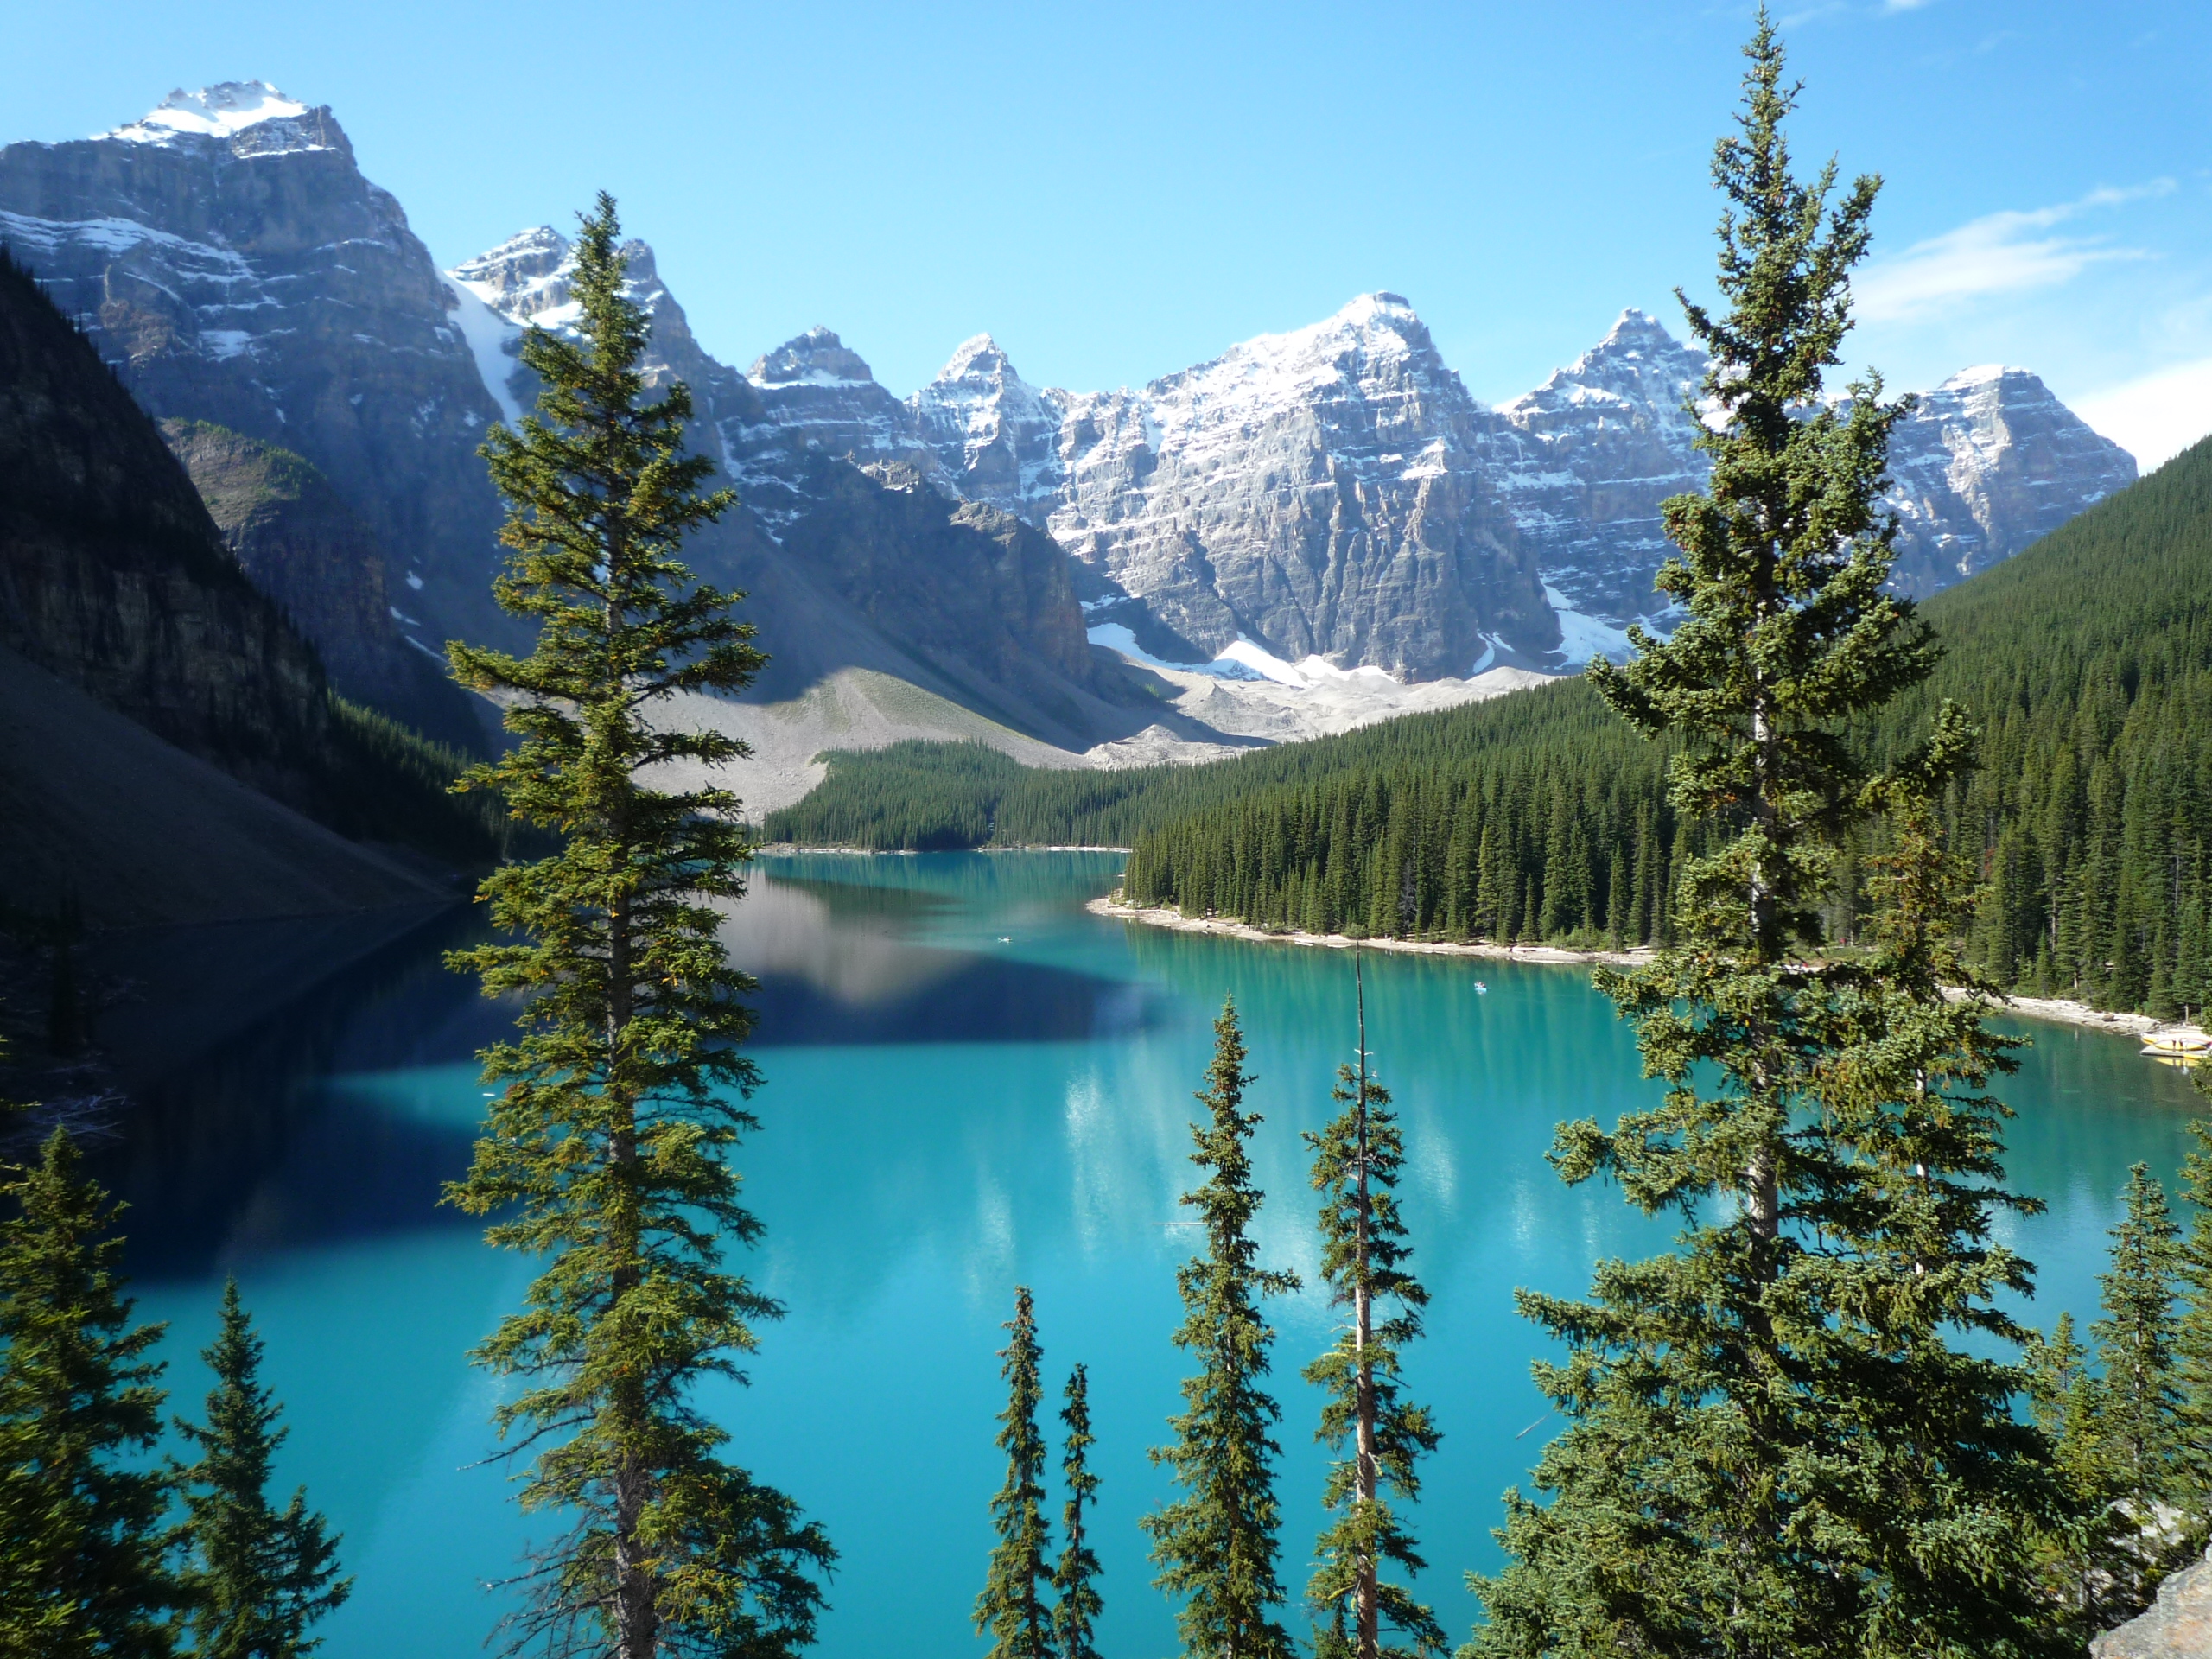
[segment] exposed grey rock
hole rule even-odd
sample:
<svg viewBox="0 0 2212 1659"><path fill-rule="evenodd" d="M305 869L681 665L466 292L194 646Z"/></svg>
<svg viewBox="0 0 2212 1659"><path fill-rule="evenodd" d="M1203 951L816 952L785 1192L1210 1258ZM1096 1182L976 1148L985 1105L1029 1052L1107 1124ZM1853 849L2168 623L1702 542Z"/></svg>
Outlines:
<svg viewBox="0 0 2212 1659"><path fill-rule="evenodd" d="M1501 407L1522 443L1491 452L1501 487L1522 534L1537 546L1546 583L1577 611L1613 624L1652 616L1661 607L1650 581L1668 550L1657 510L1668 495L1704 488L1710 461L1694 447L1706 359L1643 313L1627 311L1599 346L1535 391ZM2137 476L2133 457L2088 428L2024 369L1968 369L1926 395L1893 431L1886 506L1899 518L1895 581L1903 590L1923 596L2008 557Z"/></svg>
<svg viewBox="0 0 2212 1659"><path fill-rule="evenodd" d="M1061 431L1068 399L1065 394L1039 390L1023 381L1005 353L987 333L963 341L934 379L907 399L919 435L962 493L1042 525L1058 502L1065 472L1060 454Z"/></svg>
<svg viewBox="0 0 2212 1659"><path fill-rule="evenodd" d="M90 140L0 148L0 240L41 277L60 306L79 318L142 403L157 416L206 420L298 452L327 477L369 524L386 563L420 574L415 636L434 650L456 632L500 638L506 631L489 597L499 509L474 451L499 408L485 387L440 274L395 200L361 175L347 138L327 108L308 108L256 81L173 95L147 118Z"/></svg>
<svg viewBox="0 0 2212 1659"><path fill-rule="evenodd" d="M418 575L392 589L368 527L320 473L290 451L202 422L162 422L162 435L186 469L226 542L256 588L273 601L315 647L334 687L348 697L391 713L426 734L464 748L480 746L486 734L479 702L448 678L443 663L407 639L404 629L421 625L410 611Z"/></svg>
<svg viewBox="0 0 2212 1659"><path fill-rule="evenodd" d="M1426 327L1399 296L1363 296L1321 324L1241 344L1211 362L1128 391L1067 397L1059 446L1066 478L1050 523L1055 539L1116 590L1136 599L1163 639L1131 620L1140 644L1173 660L1204 661L1242 637L1291 662L1316 654L1339 666L1374 665L1406 679L1460 676L1505 656L1538 662L1559 639L1532 557L1490 484L1480 455L1501 419L1476 403L1437 355Z"/></svg>
<svg viewBox="0 0 2212 1659"><path fill-rule="evenodd" d="M1653 317L1632 309L1624 313L1601 344L1498 411L1510 425L1484 453L1516 526L1535 551L1545 584L1575 612L1618 623L1650 617L1665 604L1651 586L1658 566L1669 552L1658 508L1668 497L1703 487L1710 467L1694 446L1698 427L1683 409L1696 399L1707 362L1702 353L1677 343Z"/></svg>
<svg viewBox="0 0 2212 1659"><path fill-rule="evenodd" d="M1991 366L1965 370L1920 397L1916 409L1893 431L1888 504L1900 519L1896 580L1906 590L1923 596L2009 557L2101 499L2134 481L2138 470L2133 456L2089 428L2024 369Z"/></svg>
<svg viewBox="0 0 2212 1659"><path fill-rule="evenodd" d="M695 538L690 560L703 575L751 589L753 612L775 656L767 690L795 696L817 677L846 667L903 671L1013 726L1082 746L1129 728L1130 716L1097 700L1099 667L1087 641L1067 559L1039 529L958 490L917 429L913 410L876 382L867 363L828 329L814 328L762 356L742 375L702 351L645 243L626 243L628 295L652 317L647 378L681 378L692 390L695 443L738 489L741 508ZM524 323L559 330L573 321L571 245L558 232L539 226L448 273L505 331L485 364L517 398L530 396L529 375L506 372Z"/></svg>
<svg viewBox="0 0 2212 1659"><path fill-rule="evenodd" d="M2202 1659L2212 1653L2212 1552L2207 1559L2169 1577L2161 1586L2155 1604L2135 1619L2093 1638L2089 1649L2093 1659Z"/></svg>

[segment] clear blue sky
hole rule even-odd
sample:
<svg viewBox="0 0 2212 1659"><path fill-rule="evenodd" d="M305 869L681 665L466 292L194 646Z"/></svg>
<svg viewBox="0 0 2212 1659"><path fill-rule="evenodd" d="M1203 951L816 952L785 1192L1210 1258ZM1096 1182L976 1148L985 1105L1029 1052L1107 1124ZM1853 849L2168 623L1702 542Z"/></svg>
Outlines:
<svg viewBox="0 0 2212 1659"><path fill-rule="evenodd" d="M370 176L395 193L441 264L452 264L531 223L566 224L599 187L613 189L710 352L739 364L812 323L835 327L901 393L930 377L960 339L988 329L1032 381L1086 388L1141 383L1256 333L1300 326L1375 288L1408 296L1478 397L1510 397L1593 343L1625 305L1652 309L1681 332L1672 287L1703 288L1712 266L1708 154L1735 99L1749 4L1620 3L1112 4L526 4L105 2L94 24L72 7L0 0L6 39L0 138L86 136L143 113L172 88L256 76L336 111ZM1857 352L1906 388L1983 361L2022 363L2143 448L2212 429L2212 13L2203 0L1788 0L1776 9L1806 88L1798 154L1886 175Z"/></svg>

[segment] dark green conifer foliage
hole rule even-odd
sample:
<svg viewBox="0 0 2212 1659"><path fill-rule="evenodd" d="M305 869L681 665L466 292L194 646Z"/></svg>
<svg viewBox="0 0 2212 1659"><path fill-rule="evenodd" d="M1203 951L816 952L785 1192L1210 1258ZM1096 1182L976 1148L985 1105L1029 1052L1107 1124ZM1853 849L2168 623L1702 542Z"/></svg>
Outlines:
<svg viewBox="0 0 2212 1659"><path fill-rule="evenodd" d="M1958 1335L2021 1336L1993 1302L2027 1286L2029 1268L1991 1240L1993 1213L2034 1207L2000 1187L2003 1109L1981 1092L2005 1057L1980 1024L1986 1004L1946 1005L1939 982L1959 972L1963 869L1943 849L1936 804L1962 772L1974 734L1954 709L1889 775L1870 778L1847 728L1928 674L1934 652L1909 604L1885 591L1893 527L1877 518L1889 430L1900 411L1870 378L1839 407L1821 394L1849 324L1849 271L1863 254L1877 181L1863 177L1831 207L1834 168L1798 182L1782 130L1796 96L1763 11L1751 44L1739 134L1718 146L1723 315L1684 304L1714 364L1704 389L1721 413L1709 492L1664 505L1674 557L1658 578L1688 617L1668 642L1636 632L1633 663L1591 666L1595 691L1637 729L1674 741L1669 804L1703 837L1678 859L1671 942L1647 968L1597 977L1637 1032L1646 1071L1670 1084L1659 1109L1563 1126L1553 1159L1569 1183L1609 1175L1639 1209L1682 1221L1675 1254L1599 1264L1588 1302L1523 1293L1520 1306L1567 1350L1536 1377L1567 1425L1535 1472L1549 1505L1509 1494L1505 1571L1475 1584L1490 1615L1475 1647L1493 1655L2014 1655L2057 1650L2032 1592L2026 1524L2056 1510L2041 1436L2007 1409L2023 1373L1954 1350ZM1840 963L1824 956L1825 918L1852 834L1885 815L1897 832L1889 856L1872 860L1871 958Z"/></svg>
<svg viewBox="0 0 2212 1659"><path fill-rule="evenodd" d="M2027 1344L2028 1395L2032 1419L2053 1447L2053 1465L2066 1497L2063 1513L2043 1527L2036 1541L2042 1580L2063 1623L2082 1644L2117 1618L2106 1616L2113 1580L2109 1480L2097 1444L2101 1384L2090 1366L2069 1313L2062 1313L2050 1338L2032 1336Z"/></svg>
<svg viewBox="0 0 2212 1659"><path fill-rule="evenodd" d="M179 1590L164 1561L169 1477L145 1458L161 1434L159 1365L147 1357L165 1327L130 1325L132 1306L118 1269L124 1243L111 1230L117 1211L98 1184L81 1173L79 1154L59 1127L43 1143L39 1161L0 1187L15 1211L0 1231L0 1653L45 1659L163 1659L174 1651L170 1622Z"/></svg>
<svg viewBox="0 0 2212 1659"><path fill-rule="evenodd" d="M1260 1268L1249 1228L1264 1197L1253 1182L1248 1143L1262 1116L1243 1110L1246 1054L1232 1000L1215 1022L1216 1050L1199 1099L1208 1120L1192 1126L1194 1162L1209 1178L1180 1200L1195 1210L1206 1233L1205 1251L1179 1269L1178 1286L1186 1314L1173 1341L1196 1357L1199 1370L1181 1385L1186 1410L1170 1420L1175 1442L1150 1454L1170 1468L1184 1495L1144 1519L1161 1589L1179 1599L1178 1630L1187 1659L1289 1659L1295 1644L1270 1611L1285 1599L1278 1573L1280 1513L1272 1467L1280 1448L1270 1433L1281 1412L1265 1386L1273 1332L1261 1313L1262 1299L1298 1288L1294 1274Z"/></svg>
<svg viewBox="0 0 2212 1659"><path fill-rule="evenodd" d="M1099 1478L1089 1470L1088 1452L1094 1441L1089 1415L1086 1367L1077 1364L1066 1382L1061 1419L1065 1430L1062 1470L1066 1495L1063 1516L1064 1547L1052 1580L1057 1597L1052 1629L1058 1659L1099 1659L1093 1640L1096 1623L1103 1611L1103 1599L1096 1586L1101 1565L1089 1544L1084 1510L1095 1506Z"/></svg>
<svg viewBox="0 0 2212 1659"><path fill-rule="evenodd" d="M1050 1531L1043 1514L1046 1447L1037 1421L1041 1395L1039 1348L1031 1294L1027 1287L1018 1287L1008 1347L1000 1351L1009 1395L995 1443L1008 1459L1006 1482L990 1504L997 1541L992 1551L986 1586L978 1597L973 1616L976 1630L992 1638L987 1659L1048 1659L1054 1650L1052 1610L1043 1592L1052 1575L1046 1562Z"/></svg>
<svg viewBox="0 0 2212 1659"><path fill-rule="evenodd" d="M1446 1651L1444 1635L1431 1610L1384 1575L1390 1568L1414 1574L1426 1566L1393 1499L1408 1505L1419 1498L1418 1459L1433 1450L1440 1437L1426 1408L1403 1397L1400 1363L1401 1349L1419 1336L1427 1294L1408 1268L1411 1252L1395 1192L1404 1148L1389 1094L1371 1076L1364 1037L1363 983L1356 978L1358 1042L1356 1062L1344 1065L1331 1097L1342 1109L1321 1132L1303 1136L1315 1154L1312 1184L1320 1194L1321 1268L1332 1306L1346 1309L1350 1319L1338 1341L1302 1374L1327 1394L1317 1438L1340 1454L1327 1478L1323 1502L1335 1518L1319 1537L1308 1599L1316 1614L1316 1659L1402 1659Z"/></svg>
<svg viewBox="0 0 2212 1659"><path fill-rule="evenodd" d="M196 1461L177 1472L187 1514L177 1539L186 1554L181 1574L185 1619L193 1659L297 1659L321 1645L309 1629L346 1600L353 1580L339 1577L337 1544L321 1516L307 1510L304 1489L296 1489L282 1511L270 1507L267 1491L274 1454L289 1433L278 1425L283 1408L258 1378L264 1348L231 1281L226 1285L218 1336L202 1355L216 1378L203 1427L179 1420L176 1428L200 1452Z"/></svg>
<svg viewBox="0 0 2212 1659"><path fill-rule="evenodd" d="M723 907L742 897L749 846L734 795L716 787L661 791L641 781L670 762L722 765L747 752L731 738L652 718L679 691L740 690L764 660L721 592L694 585L678 556L683 536L727 508L729 493L698 494L709 463L682 454L690 398L679 383L648 403L640 366L649 321L626 296L613 202L603 194L576 240L577 341L532 329L522 353L545 388L518 433L495 428L483 452L512 512L501 533L513 556L495 587L501 605L538 626L537 650L526 658L455 644L450 652L462 683L506 699L515 748L464 782L501 791L516 816L563 838L552 856L496 871L480 888L501 940L454 957L493 995L521 995L520 1037L483 1052L486 1080L505 1084L452 1203L494 1220L486 1238L543 1262L524 1307L476 1351L478 1362L524 1384L495 1414L499 1427L532 1458L520 1492L523 1506L567 1529L534 1560L514 1639L639 1659L658 1653L778 1655L810 1641L832 1548L789 1499L719 1457L728 1437L692 1403L695 1384L728 1376L779 1305L722 1266L725 1246L758 1239L728 1154L755 1121L741 1104L758 1077L737 1047L753 1023L718 940Z"/></svg>
<svg viewBox="0 0 2212 1659"><path fill-rule="evenodd" d="M2198 1145L2184 1160L2183 1197L2190 1207L2189 1224L2180 1246L2177 1281L2182 1306L2174 1338L2175 1418L2179 1449L2177 1491L2199 1535L2212 1531L2212 1120L2198 1119L2190 1126ZM2212 1071L2200 1065L2191 1077L2201 1090L2212 1085Z"/></svg>
<svg viewBox="0 0 2212 1659"><path fill-rule="evenodd" d="M2150 1518L2153 1506L2175 1491L2178 1469L2176 1287L2181 1264L2181 1231L2173 1223L2162 1186L2142 1162L2132 1166L2120 1221L2113 1228L2111 1265L2101 1280L2103 1317L2092 1326L2101 1376L2098 1436L2113 1494L2139 1522Z"/></svg>

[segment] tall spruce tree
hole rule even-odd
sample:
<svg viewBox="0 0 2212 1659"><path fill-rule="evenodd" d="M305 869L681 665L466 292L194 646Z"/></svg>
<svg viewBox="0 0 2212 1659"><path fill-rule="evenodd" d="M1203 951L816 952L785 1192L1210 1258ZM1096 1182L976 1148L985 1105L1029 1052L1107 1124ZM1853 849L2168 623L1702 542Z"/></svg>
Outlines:
<svg viewBox="0 0 2212 1659"><path fill-rule="evenodd" d="M1321 1269L1332 1304L1350 1316L1337 1342L1302 1374L1327 1395L1317 1437L1340 1455L1329 1470L1323 1502L1335 1518L1319 1536L1308 1599L1317 1615L1316 1659L1394 1659L1444 1652L1446 1641L1433 1611L1383 1575L1392 1567L1410 1574L1425 1568L1412 1534L1390 1502L1413 1503L1419 1497L1418 1459L1433 1450L1440 1438L1426 1408L1403 1397L1399 1352L1419 1335L1427 1293L1407 1268L1412 1251L1395 1193L1404 1152L1389 1092L1371 1077L1364 1028L1363 983L1355 961L1357 1056L1342 1067L1332 1098L1341 1109L1323 1130L1303 1136L1315 1155L1312 1184L1320 1194Z"/></svg>
<svg viewBox="0 0 2212 1659"><path fill-rule="evenodd" d="M2138 1525L2150 1521L2157 1505L2175 1495L2178 1483L2177 1391L2175 1373L2177 1327L2175 1303L2182 1241L2159 1182L2140 1161L2131 1167L2120 1219L2113 1229L2110 1267L2100 1280L2104 1317L2092 1325L2101 1376L2099 1418L2099 1444L2114 1496Z"/></svg>
<svg viewBox="0 0 2212 1659"><path fill-rule="evenodd" d="M1160 1588L1180 1600L1177 1628L1187 1659L1290 1659L1295 1643L1270 1611L1285 1599L1278 1573L1280 1511L1272 1467L1280 1448L1270 1434L1281 1410L1265 1386L1273 1332L1260 1312L1262 1299L1297 1289L1296 1274L1260 1268L1250 1228L1264 1197L1253 1181L1248 1142L1262 1118L1243 1109L1246 1052L1232 999L1214 1024L1216 1047L1198 1101L1207 1109L1207 1121L1192 1125L1193 1163L1208 1173L1206 1180L1180 1200L1195 1210L1206 1235L1205 1250L1178 1270L1178 1286L1185 1313L1173 1341L1195 1357L1199 1369L1181 1385L1186 1409L1169 1421L1176 1439L1150 1456L1170 1468L1184 1495L1144 1518Z"/></svg>
<svg viewBox="0 0 2212 1659"><path fill-rule="evenodd" d="M2050 1337L2034 1336L2026 1345L2031 1418L2052 1446L2054 1467L2066 1498L2062 1513L2038 1529L2034 1541L2041 1579L2062 1623L2082 1645L2117 1618L2106 1614L2114 1580L2114 1529L2111 1522L2109 1479L2100 1457L2098 1433L2101 1384L2077 1337L2071 1313L2062 1313Z"/></svg>
<svg viewBox="0 0 2212 1659"><path fill-rule="evenodd" d="M449 649L459 679L503 701L516 747L463 784L501 791L515 815L562 838L550 857L498 870L480 887L499 938L451 957L493 996L520 995L519 1038L483 1051L486 1080L501 1084L468 1175L448 1196L469 1213L495 1217L486 1238L543 1263L524 1306L475 1351L479 1363L524 1383L495 1413L500 1433L531 1456L519 1501L567 1529L524 1576L528 1599L510 1625L516 1642L646 1659L657 1653L775 1655L810 1642L834 1550L789 1498L721 1459L728 1435L696 1409L694 1386L711 1377L742 1378L734 1362L780 1306L723 1265L725 1248L759 1238L728 1154L756 1122L742 1104L758 1075L737 1048L753 1022L718 939L724 906L741 898L750 848L735 797L721 788L657 789L676 766L718 766L748 753L732 738L653 717L678 692L738 690L764 661L725 594L693 583L678 555L683 537L729 505L729 493L697 493L710 465L682 451L691 400L680 382L648 402L641 363L649 320L627 297L614 204L602 194L575 242L575 340L529 331L522 359L543 383L537 412L483 446L493 482L512 507L501 536L513 554L494 589L502 606L538 628L529 658L456 644Z"/></svg>
<svg viewBox="0 0 2212 1659"><path fill-rule="evenodd" d="M1870 378L1839 405L1822 395L1849 325L1849 272L1864 253L1878 180L1862 177L1834 204L1834 164L1807 183L1794 177L1783 124L1796 102L1780 43L1763 11L1750 45L1739 131L1717 146L1722 315L1683 302L1708 354L1710 488L1664 504L1674 556L1657 579L1686 614L1669 641L1634 630L1635 660L1591 666L1596 691L1638 730L1677 742L1669 798L1700 849L1679 859L1669 943L1647 968L1598 977L1637 1032L1646 1071L1670 1085L1659 1109L1563 1126L1553 1160L1570 1184L1609 1175L1639 1210L1681 1220L1674 1254L1599 1265L1589 1301L1522 1293L1520 1306L1566 1348L1536 1378L1567 1425L1535 1471L1548 1505L1509 1493L1504 1572L1474 1582L1490 1615L1474 1645L1488 1655L2039 1653L2059 1641L2029 1592L2023 1522L2055 1505L2042 1437L2005 1409L2020 1371L1954 1350L1955 1335L2018 1336L1993 1300L2028 1283L2028 1266L1990 1242L1994 1212L2033 1207L2000 1188L2002 1109L1980 1091L2004 1058L1974 1002L1947 1008L1938 981L1955 967L1960 868L1942 849L1931 803L1961 769L1972 734L1954 711L1894 776L1871 779L1847 739L1847 724L1927 675L1934 648L1908 602L1886 591L1894 528L1877 512L1890 429L1901 411ZM1827 958L1821 922L1849 837L1885 812L1901 827L1869 960Z"/></svg>
<svg viewBox="0 0 2212 1659"><path fill-rule="evenodd" d="M1006 1482L990 1504L997 1541L991 1554L987 1580L972 1614L976 1629L992 1638L988 1659L1049 1659L1053 1653L1052 1609L1047 1599L1049 1530L1043 1511L1046 1448L1037 1420L1041 1397L1039 1346L1031 1292L1018 1286L1014 1318L1005 1325L1011 1336L1007 1348L1000 1351L1009 1395L995 1443L1008 1459Z"/></svg>
<svg viewBox="0 0 2212 1659"><path fill-rule="evenodd" d="M164 1659L174 1651L171 1618L181 1597L165 1560L168 1474L148 1457L162 1433L160 1365L148 1357L164 1326L133 1325L118 1267L124 1243L112 1230L119 1207L81 1170L80 1155L60 1127L44 1141L37 1166L17 1171L0 1191L16 1211L0 1224L0 1653L48 1659Z"/></svg>
<svg viewBox="0 0 2212 1659"><path fill-rule="evenodd" d="M1090 1544L1085 1510L1096 1505L1098 1478L1089 1468L1089 1450L1094 1442L1090 1418L1086 1367L1077 1364L1065 1386L1061 1419L1065 1430L1062 1470L1066 1495L1063 1514L1064 1546L1052 1580L1056 1595L1052 1632L1059 1659L1098 1659L1093 1637L1103 1603L1096 1584L1102 1568Z"/></svg>
<svg viewBox="0 0 2212 1659"><path fill-rule="evenodd" d="M181 1580L193 1659L298 1659L321 1645L309 1629L346 1600L353 1580L338 1576L337 1544L321 1516L307 1510L304 1489L296 1490L282 1511L270 1506L267 1491L274 1454L289 1431L278 1427L283 1409L258 1376L264 1349L241 1304L234 1279L226 1284L218 1335L202 1356L217 1380L207 1400L204 1427L180 1420L175 1427L200 1455L177 1474L187 1514L177 1537L186 1554Z"/></svg>
<svg viewBox="0 0 2212 1659"><path fill-rule="evenodd" d="M2180 1250L2177 1282L2182 1305L2174 1338L2175 1415L2179 1443L2178 1493L2199 1537L2212 1530L2212 1120L2198 1119L2190 1125L2197 1147L2184 1160L2183 1196L2190 1211ZM2200 1090L2212 1094L2212 1068L2200 1064L2191 1077Z"/></svg>

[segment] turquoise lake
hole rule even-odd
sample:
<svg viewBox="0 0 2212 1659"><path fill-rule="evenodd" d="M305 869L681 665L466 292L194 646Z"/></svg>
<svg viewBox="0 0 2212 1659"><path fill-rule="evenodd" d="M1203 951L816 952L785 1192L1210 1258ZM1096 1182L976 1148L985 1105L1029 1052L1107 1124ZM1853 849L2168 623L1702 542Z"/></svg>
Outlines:
<svg viewBox="0 0 2212 1659"><path fill-rule="evenodd" d="M728 939L734 960L760 978L759 1133L740 1159L766 1238L746 1268L789 1312L762 1331L749 1382L706 1395L739 1462L787 1491L826 1527L842 1556L817 1651L837 1659L976 1654L969 1614L985 1568L1000 1348L1017 1283L1033 1288L1052 1400L1074 1361L1091 1374L1109 1655L1171 1652L1173 1630L1135 1522L1169 1491L1146 1456L1179 1401L1174 1268L1193 1246L1175 1201L1192 1179L1187 1127L1222 997L1235 995L1251 1048L1265 1257L1313 1281L1316 1252L1303 1130L1324 1121L1335 1067L1353 1051L1353 963L1348 953L1191 936L1094 918L1082 903L1112 886L1119 855L1026 854L766 860ZM268 1343L268 1370L293 1430L278 1466L342 1532L353 1599L325 1628L327 1659L460 1659L482 1652L530 1529L513 1511L487 1417L498 1393L463 1355L521 1295L529 1264L484 1249L472 1224L435 1204L440 1182L463 1169L484 1094L470 1056L508 1017L437 964L465 917L406 939L150 1087L98 1167L125 1198L140 1317L167 1320L172 1405L197 1413L221 1277L234 1274ZM1527 1375L1538 1341L1511 1310L1515 1286L1580 1291L1594 1259L1662 1240L1607 1187L1563 1188L1543 1160L1556 1122L1649 1098L1629 1033L1578 968L1364 952L1371 1050L1406 1128L1406 1211L1433 1307L1408 1375L1445 1430L1415 1520L1431 1567L1418 1586L1456 1635L1475 1618L1462 1573L1494 1563L1498 1500L1555 1429ZM2041 1268L2032 1321L2088 1315L2126 1166L2143 1159L2171 1182L2196 1101L2181 1074L2139 1058L2130 1039L2020 1021L2034 1042L2009 1082L2012 1181L2050 1205L2009 1235ZM1304 1587L1325 1459L1311 1439L1319 1398L1297 1372L1331 1338L1330 1313L1312 1291L1275 1303L1286 1583Z"/></svg>

